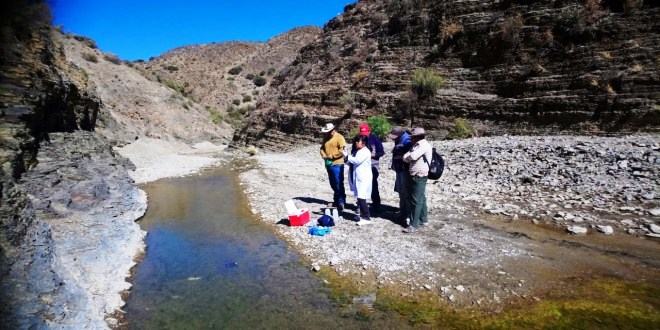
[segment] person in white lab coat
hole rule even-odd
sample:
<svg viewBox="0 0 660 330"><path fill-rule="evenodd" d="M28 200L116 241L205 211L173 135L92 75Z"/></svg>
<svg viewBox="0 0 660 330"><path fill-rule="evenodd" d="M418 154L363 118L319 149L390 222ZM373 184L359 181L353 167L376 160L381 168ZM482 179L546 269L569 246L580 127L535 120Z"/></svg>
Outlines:
<svg viewBox="0 0 660 330"><path fill-rule="evenodd" d="M372 186L371 153L367 147L368 141L368 136L359 135L354 138L354 148L352 156L347 154L347 161L351 168L349 176L349 183L350 187L358 201L358 209L359 215L355 217L359 225L363 225L371 223L370 218L370 213L367 200L371 196Z"/></svg>

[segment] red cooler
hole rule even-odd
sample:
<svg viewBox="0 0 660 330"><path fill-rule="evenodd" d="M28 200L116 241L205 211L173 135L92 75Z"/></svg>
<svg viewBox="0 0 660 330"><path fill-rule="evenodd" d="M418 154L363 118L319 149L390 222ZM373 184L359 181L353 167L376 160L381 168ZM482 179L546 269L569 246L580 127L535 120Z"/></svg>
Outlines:
<svg viewBox="0 0 660 330"><path fill-rule="evenodd" d="M304 209L300 209L297 214L291 215L288 216L289 222L290 222L290 226L301 226L309 222L310 218L310 214L309 210Z"/></svg>

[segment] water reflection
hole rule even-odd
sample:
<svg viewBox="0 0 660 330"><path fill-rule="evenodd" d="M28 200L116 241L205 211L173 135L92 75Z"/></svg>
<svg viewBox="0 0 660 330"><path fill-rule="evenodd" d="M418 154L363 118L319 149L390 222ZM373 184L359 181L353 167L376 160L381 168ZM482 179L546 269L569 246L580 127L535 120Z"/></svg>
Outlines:
<svg viewBox="0 0 660 330"><path fill-rule="evenodd" d="M203 175L156 182L144 187L149 196L149 209L139 224L148 232L146 257L136 268L132 291L127 306L127 317L131 328L186 329L215 328L288 328L310 329L315 328L370 328L376 324L353 319L329 300L328 292L298 259L296 254L288 250L286 244L275 237L266 226L252 219L238 188L235 175L215 169ZM397 323L383 322L389 327L398 328Z"/></svg>

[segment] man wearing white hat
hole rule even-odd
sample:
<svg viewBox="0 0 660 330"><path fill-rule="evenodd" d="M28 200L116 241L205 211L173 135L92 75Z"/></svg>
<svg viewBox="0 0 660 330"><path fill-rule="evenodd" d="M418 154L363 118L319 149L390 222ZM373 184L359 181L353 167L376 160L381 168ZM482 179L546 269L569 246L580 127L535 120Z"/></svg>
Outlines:
<svg viewBox="0 0 660 330"><path fill-rule="evenodd" d="M411 130L411 137L413 144L412 149L403 155L403 161L410 163L409 171L411 176L409 198L411 210L410 211L410 225L403 232L410 233L415 232L420 226L424 226L428 221L428 214L425 193L426 184L428 179L429 163L432 157L432 147L429 142L425 139L425 129L418 127Z"/></svg>
<svg viewBox="0 0 660 330"><path fill-rule="evenodd" d="M344 137L336 131L335 126L331 123L327 123L321 130L321 132L326 134L320 149L320 154L324 160L329 179L330 185L334 193L333 198L333 206L337 207L340 213L344 208L346 197L344 185L344 155L346 144Z"/></svg>

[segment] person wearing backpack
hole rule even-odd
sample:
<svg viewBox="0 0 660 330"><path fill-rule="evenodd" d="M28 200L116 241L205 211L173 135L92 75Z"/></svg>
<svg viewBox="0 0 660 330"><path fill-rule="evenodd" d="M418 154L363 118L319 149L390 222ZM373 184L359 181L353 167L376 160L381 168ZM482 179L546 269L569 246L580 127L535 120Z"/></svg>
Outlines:
<svg viewBox="0 0 660 330"><path fill-rule="evenodd" d="M419 227L427 224L428 220L428 212L425 194L426 185L428 178L429 166L429 162L432 158L432 147L425 137L426 133L424 129L420 127L416 127L411 132L411 137L413 145L410 151L403 155L403 161L410 164L409 172L411 177L410 182L409 203L410 201L410 225L404 229L404 233L414 233Z"/></svg>
<svg viewBox="0 0 660 330"><path fill-rule="evenodd" d="M406 218L410 217L409 194L410 177L409 170L409 164L403 161L403 155L409 151L412 147L412 141L409 134L403 127L398 126L393 128L387 137L394 141L395 145L392 151L392 162L391 169L395 171L396 174L394 187L394 191L398 193L399 197L399 222L403 224L404 228L407 224Z"/></svg>

